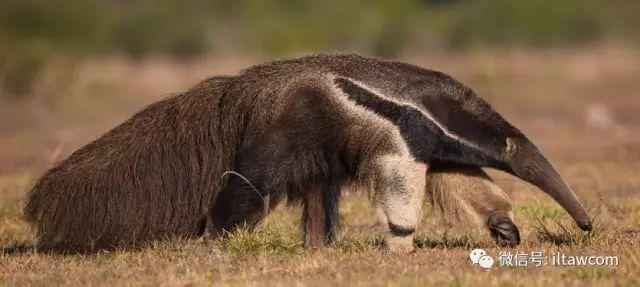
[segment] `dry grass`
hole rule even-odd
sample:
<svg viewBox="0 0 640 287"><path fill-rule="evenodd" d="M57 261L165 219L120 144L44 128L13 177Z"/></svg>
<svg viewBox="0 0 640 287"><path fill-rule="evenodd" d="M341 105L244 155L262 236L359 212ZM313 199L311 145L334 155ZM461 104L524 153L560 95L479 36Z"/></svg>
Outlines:
<svg viewBox="0 0 640 287"><path fill-rule="evenodd" d="M640 54L633 51L609 48L584 51L558 51L552 52L510 51L411 58L412 62L448 72L472 86L509 119L524 130L549 156L596 217L594 232L587 234L579 231L560 207L536 189L502 173L492 172L498 182L516 201L516 220L521 228L523 244L513 249L495 247L485 234L442 225L427 205L417 241L418 251L408 255L390 254L381 249L381 228L375 225L373 213L366 198L351 194L343 201L342 212L343 222L342 233L335 245L319 251L304 250L300 244L297 218L300 209L279 207L256 232L238 231L224 239L163 242L142 250L107 252L89 256L67 256L34 254L0 255L0 285L222 285L453 285L457 286L494 285L534 286L609 285L634 286L640 284L640 199L637 194L640 184L640 119ZM54 67L46 73L30 101L15 103L0 102L0 247L32 240L33 235L20 217L20 201L32 182L47 165L62 158L90 139L96 137L143 105L174 91L182 90L209 75L235 72L249 62L211 59L190 63L173 63L161 59L135 63L110 58L81 64L71 79L59 81ZM484 247L495 259L500 251L543 252L546 256L557 252L579 255L618 255L620 264L614 267L505 267L483 270L468 264L468 250L473 247Z"/></svg>

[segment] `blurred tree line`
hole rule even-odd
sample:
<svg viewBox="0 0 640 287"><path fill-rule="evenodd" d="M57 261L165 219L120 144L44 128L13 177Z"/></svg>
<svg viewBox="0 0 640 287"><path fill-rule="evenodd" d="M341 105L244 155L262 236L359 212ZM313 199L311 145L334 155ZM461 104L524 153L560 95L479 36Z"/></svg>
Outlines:
<svg viewBox="0 0 640 287"><path fill-rule="evenodd" d="M27 93L39 70L53 57L63 57L71 60L116 53L138 59L155 53L177 57L192 57L207 53L253 55L280 55L295 52L348 50L390 57L406 52L418 53L434 49L472 49L483 46L506 45L527 45L541 47L564 45L580 45L603 41L616 41L640 44L640 0L534 0L526 1L504 0L356 0L349 1L331 0L210 0L158 1L144 0L131 1L123 0L0 0L0 80L6 95L19 95Z"/></svg>

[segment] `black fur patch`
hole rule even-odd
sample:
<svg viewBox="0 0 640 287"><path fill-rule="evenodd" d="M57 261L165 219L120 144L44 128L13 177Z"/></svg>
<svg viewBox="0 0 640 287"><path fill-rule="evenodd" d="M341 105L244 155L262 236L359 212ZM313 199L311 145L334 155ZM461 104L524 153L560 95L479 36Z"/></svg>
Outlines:
<svg viewBox="0 0 640 287"><path fill-rule="evenodd" d="M411 152L415 157L425 161L430 161L431 151L435 149L437 145L436 138L439 137L438 133L441 133L437 126L423 118L419 111L409 107L403 106L380 97L344 78L337 78L335 81L339 88L343 90L351 100L355 101L357 104L365 107L388 119L395 124L399 126L403 137L409 146Z"/></svg>
<svg viewBox="0 0 640 287"><path fill-rule="evenodd" d="M346 78L338 78L334 81L342 91L357 104L375 112L379 115L388 119L398 127L412 154L417 159L428 164L434 161L456 164L468 164L482 166L501 166L502 164L480 149L468 146L448 136L433 122L420 111L413 107L396 103L385 99L359 86Z"/></svg>
<svg viewBox="0 0 640 287"><path fill-rule="evenodd" d="M465 101L472 101L471 98L475 99L474 104L475 113L471 113L461 107L462 103L450 96L442 92L432 92L422 94L419 104L427 108L432 117L440 123L446 125L447 129L454 133L463 137L466 139L479 145L495 154L500 154L504 148L506 136L502 131L503 129L498 127L506 122L496 113L491 108L487 103L473 95L471 90L467 90L466 93L470 94Z"/></svg>

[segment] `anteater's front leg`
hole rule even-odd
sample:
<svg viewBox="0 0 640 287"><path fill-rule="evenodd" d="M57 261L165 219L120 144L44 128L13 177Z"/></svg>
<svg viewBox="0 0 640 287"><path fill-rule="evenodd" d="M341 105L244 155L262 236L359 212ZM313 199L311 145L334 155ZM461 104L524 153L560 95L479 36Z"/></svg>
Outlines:
<svg viewBox="0 0 640 287"><path fill-rule="evenodd" d="M383 157L377 160L378 177L376 184L376 190L375 203L381 218L388 227L388 233L385 240L388 249L392 251L401 252L406 252L413 251L413 237L421 215L421 205L423 197L424 176L420 172L419 164L414 161L411 157L400 155L392 155Z"/></svg>
<svg viewBox="0 0 640 287"><path fill-rule="evenodd" d="M361 161L358 168L357 183L358 188L373 191L375 205L377 209L379 218L388 229L385 240L388 248L393 251L406 252L413 250L413 236L421 215L421 206L424 193L424 167L411 156L406 145L396 129L383 123L375 130L367 129L356 125L350 133L354 139L352 149L362 153L355 153Z"/></svg>
<svg viewBox="0 0 640 287"><path fill-rule="evenodd" d="M324 247L324 245L331 242L335 239L339 218L339 209L340 187L337 182L327 181L329 182L319 184L313 183L308 184L303 192L304 200L304 207L302 217L302 226L304 234L304 243L305 247L318 248Z"/></svg>

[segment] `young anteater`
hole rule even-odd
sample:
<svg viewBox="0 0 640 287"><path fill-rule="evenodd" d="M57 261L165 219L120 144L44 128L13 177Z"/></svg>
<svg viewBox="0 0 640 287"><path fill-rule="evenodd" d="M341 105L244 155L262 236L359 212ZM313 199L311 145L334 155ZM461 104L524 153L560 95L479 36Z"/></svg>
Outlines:
<svg viewBox="0 0 640 287"><path fill-rule="evenodd" d="M460 168L432 165L426 173L426 193L434 209L438 211L448 223L468 223L487 230L499 245L514 246L520 244L520 234L513 217L512 201L504 191L496 184L491 179L481 168L473 167Z"/></svg>

